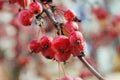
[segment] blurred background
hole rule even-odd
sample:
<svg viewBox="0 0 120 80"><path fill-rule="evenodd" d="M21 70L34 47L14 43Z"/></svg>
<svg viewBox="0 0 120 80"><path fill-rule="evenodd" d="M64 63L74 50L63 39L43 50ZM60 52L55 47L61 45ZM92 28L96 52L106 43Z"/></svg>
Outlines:
<svg viewBox="0 0 120 80"><path fill-rule="evenodd" d="M86 58L91 65L107 79L105 80L120 80L120 0L53 0L52 4L57 6L61 9L72 9L76 14L78 18L82 20L83 21L79 24L80 30L83 34L85 39L86 45L86 51L85 49ZM36 39L38 35L43 35L43 33L38 33L39 31L38 26L34 25L34 23L29 27L25 27L18 22L17 16L19 12L20 6L17 4L12 4L8 3L8 0L0 0L0 80L56 80L59 76L59 72L61 77L65 74L63 70L58 68L58 63L55 61L46 59L42 56L39 53L38 55L34 54L32 56L26 56L26 55L29 51L28 45L29 43L32 39ZM80 77L84 79L82 80L97 80L94 75L93 76L85 66L75 57L76 58L71 57L67 62L65 66L65 72L73 77ZM46 19L46 25L44 28L46 32L46 34L50 35L54 35L53 34L54 29L52 23L48 20L50 19ZM65 64L61 64L62 67Z"/></svg>

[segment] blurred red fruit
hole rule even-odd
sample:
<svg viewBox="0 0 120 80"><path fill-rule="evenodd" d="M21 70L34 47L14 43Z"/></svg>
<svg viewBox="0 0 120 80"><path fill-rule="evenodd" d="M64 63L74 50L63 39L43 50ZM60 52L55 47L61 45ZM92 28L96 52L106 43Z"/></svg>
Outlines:
<svg viewBox="0 0 120 80"><path fill-rule="evenodd" d="M93 8L92 11L95 15L97 19L104 19L108 18L108 14L109 15L107 11L103 8L101 7L97 7L99 8Z"/></svg>
<svg viewBox="0 0 120 80"><path fill-rule="evenodd" d="M34 2L30 4L30 10L34 13L42 13L43 9L41 4L38 2Z"/></svg>
<svg viewBox="0 0 120 80"><path fill-rule="evenodd" d="M20 11L18 15L18 19L22 25L26 26L30 26L33 20L33 14L30 10L26 9L24 9Z"/></svg>
<svg viewBox="0 0 120 80"><path fill-rule="evenodd" d="M84 51L85 47L85 44L84 39L82 33L78 31L75 31L72 33L71 34L69 37L71 48L72 52L70 52L74 55L72 56L79 56L80 53Z"/></svg>
<svg viewBox="0 0 120 80"><path fill-rule="evenodd" d="M64 28L63 26L64 30L68 33L68 35L73 32L78 30L78 28L79 28L77 23L75 22L67 22L64 24Z"/></svg>
<svg viewBox="0 0 120 80"><path fill-rule="evenodd" d="M29 49L34 52L37 53L41 51L41 47L39 43L38 44L37 40L32 40L29 44Z"/></svg>
<svg viewBox="0 0 120 80"><path fill-rule="evenodd" d="M67 21L72 21L76 16L75 12L71 10L68 10L64 12L64 16Z"/></svg>
<svg viewBox="0 0 120 80"><path fill-rule="evenodd" d="M20 64L25 66L26 65L30 62L31 58L32 57L27 56L29 57L23 57L18 59L18 61Z"/></svg>
<svg viewBox="0 0 120 80"><path fill-rule="evenodd" d="M0 11L2 9L4 2L4 0L0 0Z"/></svg>
<svg viewBox="0 0 120 80"><path fill-rule="evenodd" d="M53 41L52 37L46 36L44 36L40 38L39 42L41 46L41 49L42 55L48 59L53 59L55 55L55 53L56 53L52 47L52 39Z"/></svg>
<svg viewBox="0 0 120 80"><path fill-rule="evenodd" d="M70 45L69 38L65 36L61 35L56 37L53 39L53 46L57 52L55 56L56 60L61 61L65 61L69 58L71 53L70 50Z"/></svg>

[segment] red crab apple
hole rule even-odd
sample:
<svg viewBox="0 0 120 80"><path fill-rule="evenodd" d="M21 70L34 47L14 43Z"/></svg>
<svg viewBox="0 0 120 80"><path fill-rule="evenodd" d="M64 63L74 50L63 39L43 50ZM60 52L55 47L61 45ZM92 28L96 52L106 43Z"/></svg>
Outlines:
<svg viewBox="0 0 120 80"><path fill-rule="evenodd" d="M24 8L30 4L30 0L16 0L19 5Z"/></svg>
<svg viewBox="0 0 120 80"><path fill-rule="evenodd" d="M67 22L65 23L63 29L64 27L64 29L67 33L69 36L70 34L71 33L78 30L78 28L79 28L77 23L72 21L71 22Z"/></svg>
<svg viewBox="0 0 120 80"><path fill-rule="evenodd" d="M52 47L52 39L53 41L52 37L46 36L44 36L40 38L39 42L41 46L41 49L42 55L48 59L50 59L54 58L55 54L56 53Z"/></svg>
<svg viewBox="0 0 120 80"><path fill-rule="evenodd" d="M30 26L33 20L33 14L30 10L26 9L24 9L20 11L18 15L18 19L22 25L26 26Z"/></svg>
<svg viewBox="0 0 120 80"><path fill-rule="evenodd" d="M43 9L41 4L38 2L32 2L30 5L30 10L34 13L42 13Z"/></svg>
<svg viewBox="0 0 120 80"><path fill-rule="evenodd" d="M32 40L29 44L29 49L34 52L37 53L41 51L41 47L37 40Z"/></svg>
<svg viewBox="0 0 120 80"><path fill-rule="evenodd" d="M75 12L72 10L68 10L64 12L64 16L67 21L72 21L76 16Z"/></svg>
<svg viewBox="0 0 120 80"><path fill-rule="evenodd" d="M73 31L75 32L71 33L70 37L69 35L70 44L72 48L71 47L71 52L73 55L74 56L79 56L80 52L83 52L85 48L85 44L84 39L82 33L78 31Z"/></svg>
<svg viewBox="0 0 120 80"><path fill-rule="evenodd" d="M58 61L66 61L70 56L70 45L69 38L63 35L62 35L55 37L53 40L53 46L56 51L55 59Z"/></svg>

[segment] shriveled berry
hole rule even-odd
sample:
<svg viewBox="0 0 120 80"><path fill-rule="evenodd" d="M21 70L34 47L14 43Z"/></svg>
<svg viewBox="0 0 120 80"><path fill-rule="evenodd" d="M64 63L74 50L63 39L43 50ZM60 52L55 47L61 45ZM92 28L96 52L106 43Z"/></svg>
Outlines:
<svg viewBox="0 0 120 80"><path fill-rule="evenodd" d="M84 38L83 37L82 33L78 31L75 31L72 33L71 34L69 37L70 43L71 44L72 54L75 56L77 56L81 53L79 52L83 52L85 48Z"/></svg>
<svg viewBox="0 0 120 80"><path fill-rule="evenodd" d="M17 0L17 2L20 6L24 8L30 4L30 0Z"/></svg>
<svg viewBox="0 0 120 80"><path fill-rule="evenodd" d="M61 35L56 37L53 39L53 46L57 52L55 56L56 60L61 61L66 61L70 56L70 45L69 38L65 36Z"/></svg>
<svg viewBox="0 0 120 80"><path fill-rule="evenodd" d="M26 26L30 26L33 20L33 16L34 16L32 12L31 11L27 9L22 9L24 10L21 10L18 16L18 19L22 25Z"/></svg>
<svg viewBox="0 0 120 80"><path fill-rule="evenodd" d="M71 10L68 10L64 12L64 16L67 21L72 21L75 17L76 16L75 12Z"/></svg>
<svg viewBox="0 0 120 80"><path fill-rule="evenodd" d="M41 4L38 2L34 2L30 4L30 10L34 13L42 13L43 9Z"/></svg>
<svg viewBox="0 0 120 80"><path fill-rule="evenodd" d="M32 40L29 44L29 49L34 52L37 53L41 51L41 47L37 40Z"/></svg>
<svg viewBox="0 0 120 80"><path fill-rule="evenodd" d="M78 24L75 22L70 21L72 22L67 22L63 25L65 26L63 27L65 31L66 31L68 35L73 32L78 30Z"/></svg>

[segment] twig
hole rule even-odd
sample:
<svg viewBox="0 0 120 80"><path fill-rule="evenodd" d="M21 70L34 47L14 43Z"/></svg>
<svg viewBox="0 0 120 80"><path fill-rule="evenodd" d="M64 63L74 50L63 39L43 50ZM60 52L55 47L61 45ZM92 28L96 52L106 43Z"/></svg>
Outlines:
<svg viewBox="0 0 120 80"><path fill-rule="evenodd" d="M79 60L81 60L81 61L93 74L100 80L105 80L102 75L97 72L86 60L84 57L86 55L82 52L80 56L78 56Z"/></svg>

